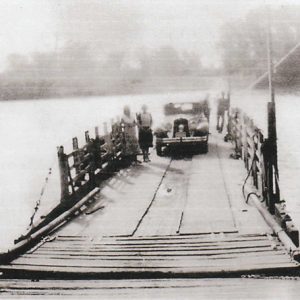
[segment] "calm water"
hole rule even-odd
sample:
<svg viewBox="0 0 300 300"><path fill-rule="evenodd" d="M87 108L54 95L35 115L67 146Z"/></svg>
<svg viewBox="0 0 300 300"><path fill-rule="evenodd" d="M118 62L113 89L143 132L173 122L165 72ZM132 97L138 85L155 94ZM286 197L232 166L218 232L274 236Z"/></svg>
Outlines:
<svg viewBox="0 0 300 300"><path fill-rule="evenodd" d="M52 174L46 187L45 193L41 201L41 212L46 212L59 201L59 187L56 152L56 147L63 144L68 152L71 148L71 137L78 136L81 146L84 142L84 130L90 130L92 136L94 126L99 126L101 131L103 122L110 122L111 118L121 114L123 105L129 104L134 112L139 111L142 104L147 103L154 117L154 122L159 123L162 118L161 107L164 102L186 100L192 101L201 99L206 92L198 92L140 96L120 96L57 100L0 102L0 134L2 143L0 161L0 197L1 201L0 214L0 248L7 249L12 243L14 238L25 231L49 169L52 168ZM278 95L277 99L279 152L281 185L283 196L288 201L288 207L296 224L300 229L300 186L299 182L300 174L300 123L298 119L300 115L300 101L296 96L288 95ZM266 128L266 109L267 95L263 93L238 92L232 94L233 102L244 107L262 128Z"/></svg>

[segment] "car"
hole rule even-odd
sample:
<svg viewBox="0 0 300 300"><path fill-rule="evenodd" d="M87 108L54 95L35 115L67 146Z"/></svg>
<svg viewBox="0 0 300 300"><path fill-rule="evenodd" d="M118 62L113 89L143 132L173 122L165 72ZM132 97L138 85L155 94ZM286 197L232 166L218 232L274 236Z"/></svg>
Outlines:
<svg viewBox="0 0 300 300"><path fill-rule="evenodd" d="M165 123L156 129L154 133L156 138L156 152L158 156L162 156L168 153L196 152L207 153L208 151L209 123L209 118L210 112L208 100L205 100L197 102L169 103L164 106Z"/></svg>

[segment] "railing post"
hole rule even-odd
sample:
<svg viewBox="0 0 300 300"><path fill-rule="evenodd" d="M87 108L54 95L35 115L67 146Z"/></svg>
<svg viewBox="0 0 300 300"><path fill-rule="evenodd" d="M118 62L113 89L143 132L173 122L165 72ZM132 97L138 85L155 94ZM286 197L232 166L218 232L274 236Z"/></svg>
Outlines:
<svg viewBox="0 0 300 300"><path fill-rule="evenodd" d="M78 150L79 148L78 141L77 137L74 137L72 140L73 151L73 155L74 163L76 173L77 175L80 171L80 166L79 168L80 162L80 154Z"/></svg>
<svg viewBox="0 0 300 300"><path fill-rule="evenodd" d="M263 135L260 130L257 130L257 153L259 169L258 180L258 189L260 193L263 197L265 199L265 177L264 160L262 151L262 147L264 139Z"/></svg>
<svg viewBox="0 0 300 300"><path fill-rule="evenodd" d="M90 131L85 131L85 138L87 144L90 140L89 133L89 132Z"/></svg>
<svg viewBox="0 0 300 300"><path fill-rule="evenodd" d="M95 127L95 138L96 136L94 143L94 148L93 146L94 152L94 157L95 165L95 169L100 168L101 168L101 145L105 142L103 138L100 138L99 132L99 128L97 127Z"/></svg>
<svg viewBox="0 0 300 300"><path fill-rule="evenodd" d="M266 160L266 165L267 169L266 171L267 179L266 177L268 191L267 192L267 202L269 206L269 210L273 215L275 211L275 203L279 203L280 199L280 194L279 189L278 178L279 174L278 174L277 151L277 142L276 121L275 102L268 102L268 136L267 143L265 151L264 159Z"/></svg>
<svg viewBox="0 0 300 300"><path fill-rule="evenodd" d="M67 156L64 152L64 148L65 147L61 146L59 147L58 148L58 152L59 170L60 174L61 194L61 202L68 200L70 194L69 193L69 184L68 177L69 173L68 166L68 160Z"/></svg>
<svg viewBox="0 0 300 300"><path fill-rule="evenodd" d="M226 142L232 140L232 124L231 107L231 103L230 94L229 92L227 98L228 96L227 111L227 133L224 138L225 143Z"/></svg>
<svg viewBox="0 0 300 300"><path fill-rule="evenodd" d="M241 135L241 128L240 115L240 111L236 110L234 112L234 132L233 136L234 146L234 154L231 155L231 157L235 159L239 159L241 156L241 148L242 144Z"/></svg>
<svg viewBox="0 0 300 300"><path fill-rule="evenodd" d="M99 128L97 125L95 128L95 138L98 138L98 140L100 136L99 133Z"/></svg>
<svg viewBox="0 0 300 300"><path fill-rule="evenodd" d="M253 148L254 152L253 161L254 159L252 168L253 176L253 181L254 185L258 190L259 185L259 181L258 174L259 171L258 166L259 161L258 152L258 141L257 130L253 125L253 132L254 130L253 139Z"/></svg>
<svg viewBox="0 0 300 300"><path fill-rule="evenodd" d="M242 156L246 169L248 170L249 165L248 167L249 154L248 141L247 136L248 138L247 132L247 128L249 123L249 119L247 115L245 114L244 113L243 120L243 128L242 132L243 136L243 151Z"/></svg>
<svg viewBox="0 0 300 300"><path fill-rule="evenodd" d="M110 132L109 134L108 126L107 122L103 122L103 127L104 139L107 144L111 147L111 137L112 139Z"/></svg>

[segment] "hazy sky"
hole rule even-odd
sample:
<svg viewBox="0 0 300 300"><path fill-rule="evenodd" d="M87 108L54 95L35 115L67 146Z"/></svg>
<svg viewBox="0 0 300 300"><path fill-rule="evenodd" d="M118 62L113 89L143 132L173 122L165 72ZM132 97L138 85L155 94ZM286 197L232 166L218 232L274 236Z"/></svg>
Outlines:
<svg viewBox="0 0 300 300"><path fill-rule="evenodd" d="M169 44L180 50L190 50L201 53L205 62L210 63L218 59L215 43L218 38L218 31L221 25L231 19L242 17L250 10L259 6L271 3L278 5L288 3L297 3L297 1L267 1L258 0L247 1L237 0L221 1L213 0L207 1L193 0L64 0L0 0L0 54L0 69L5 65L7 55L14 53L27 54L37 51L48 51L64 46L66 42L86 43L97 53L113 50L130 50L141 47L154 48L164 45Z"/></svg>

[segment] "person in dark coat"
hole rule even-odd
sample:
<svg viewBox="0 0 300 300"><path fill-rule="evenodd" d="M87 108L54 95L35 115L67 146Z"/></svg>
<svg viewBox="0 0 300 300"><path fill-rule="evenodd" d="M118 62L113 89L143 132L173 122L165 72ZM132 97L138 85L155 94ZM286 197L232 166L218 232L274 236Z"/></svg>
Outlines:
<svg viewBox="0 0 300 300"><path fill-rule="evenodd" d="M141 149L143 154L143 158L144 162L148 162L150 161L149 156L149 148L154 146L153 145L153 136L151 126L152 128L152 118L151 114L147 111L147 106L143 104L142 108L142 112L138 114L137 115L137 122L139 129L139 136L138 134L139 145Z"/></svg>

